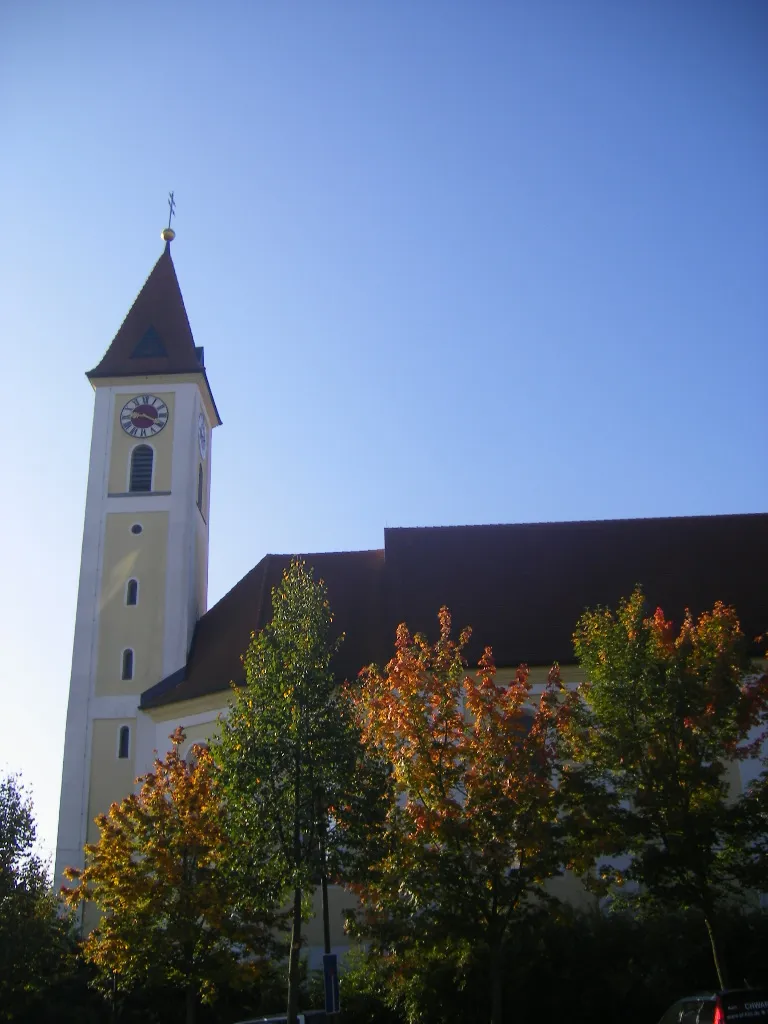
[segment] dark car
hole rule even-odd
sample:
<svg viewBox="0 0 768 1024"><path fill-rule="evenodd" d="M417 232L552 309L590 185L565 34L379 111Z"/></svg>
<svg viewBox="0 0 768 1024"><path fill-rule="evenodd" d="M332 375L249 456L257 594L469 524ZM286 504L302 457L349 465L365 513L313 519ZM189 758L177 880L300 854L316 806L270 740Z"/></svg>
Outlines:
<svg viewBox="0 0 768 1024"><path fill-rule="evenodd" d="M768 1024L768 989L734 989L719 992L702 994L685 997L679 1000L668 1009L662 1017L659 1024L727 1024L761 1022Z"/></svg>

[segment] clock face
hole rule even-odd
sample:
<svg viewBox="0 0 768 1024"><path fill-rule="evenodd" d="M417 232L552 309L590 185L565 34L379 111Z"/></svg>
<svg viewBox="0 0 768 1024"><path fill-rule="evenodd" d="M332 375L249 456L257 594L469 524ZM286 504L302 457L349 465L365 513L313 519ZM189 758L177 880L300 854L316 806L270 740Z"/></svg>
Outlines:
<svg viewBox="0 0 768 1024"><path fill-rule="evenodd" d="M198 435L200 454L202 459L205 459L207 448L207 430L205 418L201 412L198 419Z"/></svg>
<svg viewBox="0 0 768 1024"><path fill-rule="evenodd" d="M124 431L133 437L144 438L153 436L161 431L168 421L168 408L162 400L152 395L145 394L136 397L127 402L121 411L120 418L121 425Z"/></svg>

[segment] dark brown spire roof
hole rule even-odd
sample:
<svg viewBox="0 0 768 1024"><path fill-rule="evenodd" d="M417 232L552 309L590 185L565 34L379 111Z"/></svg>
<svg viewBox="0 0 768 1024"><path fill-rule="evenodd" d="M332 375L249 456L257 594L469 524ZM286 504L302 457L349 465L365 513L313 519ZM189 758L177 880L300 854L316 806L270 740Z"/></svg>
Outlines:
<svg viewBox="0 0 768 1024"><path fill-rule="evenodd" d="M735 607L749 641L768 628L768 514L739 515L385 530L385 550L305 555L306 562L325 580L338 631L347 634L334 666L339 678L351 678L365 665L392 657L395 627L404 620L412 630L436 635L438 609L445 604L451 609L455 630L470 625L474 632L467 656L475 662L485 645L491 645L498 665L573 663L572 633L583 610L599 604L613 606L641 583L651 609L661 606L678 624L687 606L696 616L720 599ZM141 708L153 708L222 691L243 678L241 659L252 631L261 629L271 617L271 588L277 584L291 556L270 554L198 621L187 665L143 694Z"/></svg>
<svg viewBox="0 0 768 1024"><path fill-rule="evenodd" d="M170 251L170 243L166 243L165 248L131 307L126 317L99 364L86 375L90 378L125 376L164 375L203 371L202 350L196 349Z"/></svg>

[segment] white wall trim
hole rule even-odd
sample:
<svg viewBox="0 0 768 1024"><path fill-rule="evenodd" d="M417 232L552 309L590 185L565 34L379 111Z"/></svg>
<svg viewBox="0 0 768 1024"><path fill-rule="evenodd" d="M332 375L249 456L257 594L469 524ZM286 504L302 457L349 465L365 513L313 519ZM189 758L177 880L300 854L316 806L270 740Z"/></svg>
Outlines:
<svg viewBox="0 0 768 1024"><path fill-rule="evenodd" d="M135 719L139 713L138 704L140 697L139 693L122 696L99 697L93 700L91 706L91 716L92 720L113 719Z"/></svg>
<svg viewBox="0 0 768 1024"><path fill-rule="evenodd" d="M123 494L110 494L106 495L107 509L111 512L120 512L140 514L145 512L158 511L170 512L172 492L127 492Z"/></svg>
<svg viewBox="0 0 768 1024"><path fill-rule="evenodd" d="M96 391L84 520L80 575L77 598L71 674L65 738L54 885L59 887L65 865L82 865L83 847L86 838L92 735L90 706L93 698L99 635L99 604L106 519L106 496L112 440L112 417L113 401L111 389Z"/></svg>

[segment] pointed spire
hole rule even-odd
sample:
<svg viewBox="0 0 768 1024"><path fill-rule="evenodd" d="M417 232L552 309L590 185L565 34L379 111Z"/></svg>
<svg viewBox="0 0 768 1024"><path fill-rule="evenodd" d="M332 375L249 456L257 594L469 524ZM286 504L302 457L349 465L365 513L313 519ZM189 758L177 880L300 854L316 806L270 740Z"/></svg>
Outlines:
<svg viewBox="0 0 768 1024"><path fill-rule="evenodd" d="M165 248L134 302L124 321L99 364L86 375L90 378L121 376L160 375L203 371L201 352L196 349L170 251L170 238L165 238ZM165 229L162 235L173 234L172 229Z"/></svg>

